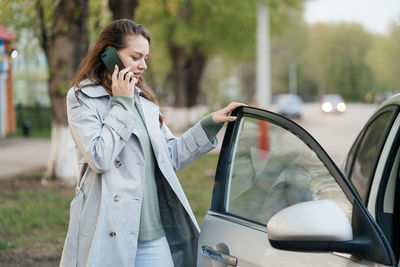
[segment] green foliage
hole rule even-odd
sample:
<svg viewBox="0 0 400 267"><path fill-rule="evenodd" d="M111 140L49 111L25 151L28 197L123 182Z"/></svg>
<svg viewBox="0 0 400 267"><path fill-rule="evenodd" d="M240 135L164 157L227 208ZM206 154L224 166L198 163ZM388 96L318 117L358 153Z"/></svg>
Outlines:
<svg viewBox="0 0 400 267"><path fill-rule="evenodd" d="M111 22L112 18L111 12L108 10L107 1L91 0L89 0L89 17L88 21L89 37L89 43L92 44L96 41L101 31L107 24Z"/></svg>
<svg viewBox="0 0 400 267"><path fill-rule="evenodd" d="M227 68L224 72L228 75L233 71L237 71L243 61L247 62L255 60L256 28L257 0L238 1L222 0L215 1L211 0L194 1L182 0L142 0L136 13L135 20L145 25L153 37L151 52L151 72L156 73L155 78L156 87L161 87L165 90L170 78L168 75L171 67L171 60L169 48L171 45L180 47L187 53L191 52L193 48L199 48L209 61L216 57L222 57ZM266 2L270 7L271 29L272 35L279 35L285 32L285 26L293 24L293 16L287 14L294 11L301 16L301 5L304 0L290 0L282 1L275 0ZM205 90L214 96L210 97L216 100L220 98L215 90L216 84L210 84L211 81L215 81L217 77L206 77L208 86ZM206 73L213 75L212 71ZM227 77L219 76L219 79Z"/></svg>
<svg viewBox="0 0 400 267"><path fill-rule="evenodd" d="M75 21L79 20L82 12L82 8L78 6L79 7L75 7L75 8L72 15L73 20Z"/></svg>
<svg viewBox="0 0 400 267"><path fill-rule="evenodd" d="M371 70L366 63L366 57L372 42L372 35L364 30L361 25L357 24L344 24L331 25L319 24L310 27L309 42L303 58L306 67L305 74L309 80L314 80L318 85L321 90L320 93L339 93L344 96L346 100L361 100L367 92L372 90L374 82L371 74Z"/></svg>
<svg viewBox="0 0 400 267"><path fill-rule="evenodd" d="M40 35L39 28L39 21L37 17L36 8L36 4L38 0L33 1L31 0L2 0L0 3L0 21L16 34L18 38L22 38L21 34L22 35L26 33L26 31L33 32L37 39ZM40 0L44 8L44 12L45 28L49 36L52 32L52 18L53 14L54 0Z"/></svg>
<svg viewBox="0 0 400 267"><path fill-rule="evenodd" d="M393 23L391 27L390 36L374 36L371 49L368 52L366 62L373 72L373 75L376 81L376 85L375 92L384 91L393 91L397 90L400 91L400 24Z"/></svg>
<svg viewBox="0 0 400 267"><path fill-rule="evenodd" d="M62 97L60 96L65 96L68 90L69 86L70 85L66 82L61 82L59 86L58 86L53 89L56 95Z"/></svg>
<svg viewBox="0 0 400 267"><path fill-rule="evenodd" d="M59 33L59 34L64 35L64 34L68 33L69 29L70 28L66 25L64 25L64 26L60 28Z"/></svg>

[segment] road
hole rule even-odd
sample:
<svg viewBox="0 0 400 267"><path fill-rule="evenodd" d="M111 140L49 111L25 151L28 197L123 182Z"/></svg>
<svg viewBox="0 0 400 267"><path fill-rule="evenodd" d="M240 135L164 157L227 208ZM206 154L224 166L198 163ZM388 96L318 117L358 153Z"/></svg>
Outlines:
<svg viewBox="0 0 400 267"><path fill-rule="evenodd" d="M343 163L350 148L361 129L376 109L378 105L362 104L348 104L346 112L342 114L325 114L320 111L319 104L315 103L310 104L305 104L303 108L303 117L299 120L295 121L308 131L322 146L339 166Z"/></svg>
<svg viewBox="0 0 400 267"><path fill-rule="evenodd" d="M0 179L11 177L21 174L35 171L46 168L50 147L50 139L45 139L25 138L19 137L12 137L4 139L0 139Z"/></svg>

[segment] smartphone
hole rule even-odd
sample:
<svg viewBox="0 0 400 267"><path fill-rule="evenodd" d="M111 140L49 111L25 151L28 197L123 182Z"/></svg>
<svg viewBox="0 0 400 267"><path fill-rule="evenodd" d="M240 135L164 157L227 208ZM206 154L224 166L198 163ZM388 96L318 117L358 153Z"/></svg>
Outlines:
<svg viewBox="0 0 400 267"><path fill-rule="evenodd" d="M101 58L107 68L111 74L114 72L115 65L117 65L120 71L125 68L125 66L120 57L117 51L114 47L111 47L111 48L105 51L101 56Z"/></svg>

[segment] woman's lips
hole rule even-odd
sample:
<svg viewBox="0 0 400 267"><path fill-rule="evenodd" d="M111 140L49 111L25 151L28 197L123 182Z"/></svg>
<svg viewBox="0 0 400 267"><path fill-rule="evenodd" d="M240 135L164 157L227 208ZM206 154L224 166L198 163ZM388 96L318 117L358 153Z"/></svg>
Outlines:
<svg viewBox="0 0 400 267"><path fill-rule="evenodd" d="M134 73L133 77L134 76L137 80L138 79L141 77L141 73Z"/></svg>

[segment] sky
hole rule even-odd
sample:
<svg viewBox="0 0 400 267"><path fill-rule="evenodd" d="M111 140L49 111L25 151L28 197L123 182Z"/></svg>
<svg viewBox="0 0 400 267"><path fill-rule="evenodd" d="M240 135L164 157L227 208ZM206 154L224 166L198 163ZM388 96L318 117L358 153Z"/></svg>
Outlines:
<svg viewBox="0 0 400 267"><path fill-rule="evenodd" d="M369 32L380 34L388 34L390 24L393 20L400 23L400 0L309 0L305 5L304 15L307 22L311 23L320 22L357 22L362 24Z"/></svg>

